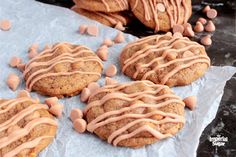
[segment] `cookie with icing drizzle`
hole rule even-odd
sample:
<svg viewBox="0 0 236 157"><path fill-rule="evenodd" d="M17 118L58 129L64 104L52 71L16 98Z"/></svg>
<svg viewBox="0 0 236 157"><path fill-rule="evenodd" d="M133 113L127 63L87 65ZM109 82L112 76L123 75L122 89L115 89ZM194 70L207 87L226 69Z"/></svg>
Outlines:
<svg viewBox="0 0 236 157"><path fill-rule="evenodd" d="M82 9L75 5L71 9L76 12L83 16L84 16L93 20L95 20L103 24L111 27L115 27L118 23L120 23L124 26L126 25L130 22L131 18L128 12L120 12L110 13L98 12L90 11L83 9Z"/></svg>
<svg viewBox="0 0 236 157"><path fill-rule="evenodd" d="M128 83L107 85L95 91L90 97L87 105L84 110L85 117L88 123L87 128L88 132L94 133L102 139L115 146L120 146L136 148L141 147L145 145L154 143L160 140L176 134L183 126L185 121L184 116L184 102L170 90L169 86L155 84L149 81L146 80L142 81L137 81Z"/></svg>
<svg viewBox="0 0 236 157"><path fill-rule="evenodd" d="M210 60L205 51L204 47L196 42L190 40L186 37L177 36L173 35L169 32L164 35L155 35L143 38L136 41L128 44L123 50L120 56L120 62L121 68L123 73L135 80L149 80L155 83L160 84L164 84L170 86L178 86L187 85L204 75L204 74L210 65Z"/></svg>
<svg viewBox="0 0 236 157"><path fill-rule="evenodd" d="M54 119L52 115L47 111L48 106L44 104L40 104L40 102L34 99L27 97L21 97L23 98L9 99L1 99L0 102L0 157L7 157L36 157L40 151L41 151L50 144L55 136L57 128L57 123Z"/></svg>
<svg viewBox="0 0 236 157"><path fill-rule="evenodd" d="M130 5L131 9L134 14L142 23L148 27L152 28L155 32L162 31L168 32L174 25L187 23L187 22L190 17L192 13L192 11L191 0L129 0Z"/></svg>
<svg viewBox="0 0 236 157"><path fill-rule="evenodd" d="M128 0L73 0L76 5L83 9L91 11L108 12L116 12L128 10L129 8Z"/></svg>
<svg viewBox="0 0 236 157"><path fill-rule="evenodd" d="M78 45L73 45L69 43L57 43L51 48L45 50L38 55L32 59L26 64L25 69L23 73L26 83L26 88L29 92L33 90L43 95L55 96L61 98L64 96L72 96L80 93L80 91L90 83L96 81L101 77L102 69L103 65L101 60L97 57L95 53L88 48L84 46Z"/></svg>

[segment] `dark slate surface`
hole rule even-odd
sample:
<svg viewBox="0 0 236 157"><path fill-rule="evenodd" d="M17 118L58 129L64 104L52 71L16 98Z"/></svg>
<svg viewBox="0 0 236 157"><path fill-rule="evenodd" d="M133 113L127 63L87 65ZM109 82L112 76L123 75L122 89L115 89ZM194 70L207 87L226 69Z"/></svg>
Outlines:
<svg viewBox="0 0 236 157"><path fill-rule="evenodd" d="M218 112L215 119L205 129L200 139L200 143L197 152L197 157L236 157L236 74L235 76L228 81L224 90L224 94L219 107ZM212 64L216 66L226 66L224 65L236 66L236 8L234 0L193 0L193 15L190 21L193 25L198 17L202 17L206 16L200 10L207 4L214 8L218 10L218 17L213 21L216 25L216 31L212 34L213 44L212 46L206 48L209 55L212 61ZM135 35L139 37L145 36L153 34L153 32L144 27L139 21L135 21L131 24L130 24L126 30L126 32ZM214 137L218 135L228 137L228 142L225 143L225 146L220 147L212 146L212 144L209 140L209 137ZM74 3L70 0L37 0L42 2L65 7L71 7ZM198 33L194 39L194 40L198 40L205 33Z"/></svg>

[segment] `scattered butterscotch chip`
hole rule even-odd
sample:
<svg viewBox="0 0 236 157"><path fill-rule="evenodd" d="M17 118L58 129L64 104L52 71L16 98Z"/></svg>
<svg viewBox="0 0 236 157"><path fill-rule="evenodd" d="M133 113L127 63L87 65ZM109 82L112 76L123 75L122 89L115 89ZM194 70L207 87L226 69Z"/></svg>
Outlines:
<svg viewBox="0 0 236 157"><path fill-rule="evenodd" d="M118 32L118 33L114 40L115 43L121 43L125 41L125 38L122 32Z"/></svg>
<svg viewBox="0 0 236 157"><path fill-rule="evenodd" d="M200 41L203 45L208 46L212 44L212 40L210 35L209 35L202 37Z"/></svg>
<svg viewBox="0 0 236 157"><path fill-rule="evenodd" d="M195 34L193 30L192 31L192 27L186 27L184 31L184 35L190 37L194 37Z"/></svg>
<svg viewBox="0 0 236 157"><path fill-rule="evenodd" d="M87 28L87 33L92 36L98 36L99 32L99 30L97 26L93 25L89 26Z"/></svg>
<svg viewBox="0 0 236 157"><path fill-rule="evenodd" d="M77 119L73 122L73 126L75 130L79 133L84 133L86 130L87 126L87 122L83 119Z"/></svg>
<svg viewBox="0 0 236 157"><path fill-rule="evenodd" d="M81 93L80 98L80 99L82 102L86 102L88 99L91 93L89 89L88 88L84 88Z"/></svg>
<svg viewBox="0 0 236 157"><path fill-rule="evenodd" d="M111 64L112 65L109 65L105 72L105 75L109 77L112 77L116 75L117 71L117 69L115 65Z"/></svg>
<svg viewBox="0 0 236 157"><path fill-rule="evenodd" d="M115 26L114 28L120 30L120 31L124 31L125 29L122 23L119 21Z"/></svg>
<svg viewBox="0 0 236 157"><path fill-rule="evenodd" d="M56 104L52 106L51 106L48 111L52 114L57 117L61 117L62 116L63 106L62 104Z"/></svg>
<svg viewBox="0 0 236 157"><path fill-rule="evenodd" d="M0 23L0 29L4 31L6 31L10 30L11 26L11 22L9 20L5 19L3 20L1 20Z"/></svg>
<svg viewBox="0 0 236 157"><path fill-rule="evenodd" d="M21 71L22 72L24 72L25 68L25 64L23 63L19 63L21 64L17 65L17 69Z"/></svg>
<svg viewBox="0 0 236 157"><path fill-rule="evenodd" d="M110 85L118 83L117 81L110 78L111 77L106 77L105 80L105 85Z"/></svg>
<svg viewBox="0 0 236 157"><path fill-rule="evenodd" d="M203 12L203 13L207 13L207 11L209 11L211 9L209 5L208 5L204 7Z"/></svg>
<svg viewBox="0 0 236 157"><path fill-rule="evenodd" d="M17 67L21 62L22 61L21 58L15 56L13 57L12 57L9 63L10 66L13 67Z"/></svg>
<svg viewBox="0 0 236 157"><path fill-rule="evenodd" d="M177 24L173 26L173 33L174 33L178 32L182 34L184 31L184 26L179 24Z"/></svg>
<svg viewBox="0 0 236 157"><path fill-rule="evenodd" d="M20 82L20 80L19 76L15 75L17 74L11 73L8 75L7 82L7 84L9 87L10 88L14 91L16 90Z"/></svg>
<svg viewBox="0 0 236 157"><path fill-rule="evenodd" d="M38 55L38 54L37 50L33 49L28 53L29 60L30 59L31 59Z"/></svg>
<svg viewBox="0 0 236 157"><path fill-rule="evenodd" d="M204 25L208 22L207 21L205 18L200 17L198 20L200 22Z"/></svg>
<svg viewBox="0 0 236 157"><path fill-rule="evenodd" d="M205 27L205 30L208 32L212 32L216 30L214 29L216 29L214 24L210 19Z"/></svg>
<svg viewBox="0 0 236 157"><path fill-rule="evenodd" d="M80 109L76 108L74 109L72 109L70 114L70 118L73 122L77 119L81 119L83 117L83 113Z"/></svg>
<svg viewBox="0 0 236 157"><path fill-rule="evenodd" d="M106 45L108 47L112 46L114 43L112 40L107 38L108 39L105 39L102 44L102 45Z"/></svg>
<svg viewBox="0 0 236 157"><path fill-rule="evenodd" d="M215 9L211 9L206 12L208 18L210 19L214 19L217 15L217 11Z"/></svg>
<svg viewBox="0 0 236 157"><path fill-rule="evenodd" d="M31 97L29 92L25 90L20 90L18 93L17 98L24 97L29 97L30 98Z"/></svg>
<svg viewBox="0 0 236 157"><path fill-rule="evenodd" d="M58 104L58 98L56 97L49 97L51 98L46 98L45 101L46 104L50 107L55 105Z"/></svg>
<svg viewBox="0 0 236 157"><path fill-rule="evenodd" d="M80 25L79 28L79 33L81 34L85 34L87 30L88 26L86 25Z"/></svg>
<svg viewBox="0 0 236 157"><path fill-rule="evenodd" d="M106 61L108 58L108 47L105 45L102 46L98 49L96 53L97 53L98 56L101 60Z"/></svg>
<svg viewBox="0 0 236 157"><path fill-rule="evenodd" d="M100 86L99 84L95 82L90 82L92 83L89 83L87 87L90 91L92 93L101 87Z"/></svg>
<svg viewBox="0 0 236 157"><path fill-rule="evenodd" d="M191 110L194 110L196 106L197 102L197 98L194 96L188 96L190 97L186 97L183 101L185 103L186 107L187 107Z"/></svg>
<svg viewBox="0 0 236 157"><path fill-rule="evenodd" d="M195 26L194 29L195 32L201 32L205 29L204 28L203 24L199 21L197 21Z"/></svg>

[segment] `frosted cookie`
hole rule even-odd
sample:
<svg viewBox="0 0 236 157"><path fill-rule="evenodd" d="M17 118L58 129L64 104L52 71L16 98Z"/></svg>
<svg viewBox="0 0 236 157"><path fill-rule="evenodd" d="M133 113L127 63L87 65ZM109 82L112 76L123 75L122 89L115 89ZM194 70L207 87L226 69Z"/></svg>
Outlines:
<svg viewBox="0 0 236 157"><path fill-rule="evenodd" d="M57 128L57 122L54 120L52 115L47 111L48 107L44 104L40 104L38 101L28 97L21 97L23 98L9 99L1 99L0 102L0 157L37 157L38 153L48 146L52 141L55 136Z"/></svg>
<svg viewBox="0 0 236 157"><path fill-rule="evenodd" d="M74 45L67 43L58 43L51 48L45 50L38 55L32 59L26 64L25 69L23 75L25 79L26 83L26 89L29 91L33 90L39 93L44 95L55 96L59 98L66 96L72 96L78 94L85 87L91 82L97 81L101 75L103 66L100 59L91 50L84 46L78 45Z"/></svg>
<svg viewBox="0 0 236 157"><path fill-rule="evenodd" d="M149 144L156 142L162 139L170 137L178 132L182 128L185 121L184 116L184 102L170 90L169 86L155 84L149 81L137 81L133 82L120 84L109 85L102 87L93 93L90 97L87 105L84 110L85 116L88 123L87 128L88 131L96 134L103 140L107 140L107 142L116 146L120 146L137 148Z"/></svg>
<svg viewBox="0 0 236 157"><path fill-rule="evenodd" d="M128 0L73 0L76 5L83 9L91 11L108 12L117 12L122 11L130 9L129 8Z"/></svg>
<svg viewBox="0 0 236 157"><path fill-rule="evenodd" d="M130 20L128 15L124 13L121 12L117 13L106 13L90 11L83 9L80 8L76 6L73 6L71 9L76 12L83 16L84 16L93 20L95 20L103 24L111 27L115 27L118 23L121 23L123 25L127 25L127 24Z"/></svg>
<svg viewBox="0 0 236 157"><path fill-rule="evenodd" d="M149 80L155 83L160 84L164 84L170 86L178 86L185 85L189 84L200 77L203 76L206 71L210 65L210 60L205 51L204 47L196 42L190 40L186 37L176 36L169 33L164 34L166 35L155 35L143 38L136 41L127 45L123 50L120 56L120 62L121 68L123 73L135 80Z"/></svg>
<svg viewBox="0 0 236 157"><path fill-rule="evenodd" d="M187 22L190 17L192 13L192 11L191 0L175 0L177 1L169 0L159 0L155 1L151 0L129 0L129 1L132 11L137 18L145 25L155 30L155 32L162 31L168 32L175 24L182 24L187 23Z"/></svg>

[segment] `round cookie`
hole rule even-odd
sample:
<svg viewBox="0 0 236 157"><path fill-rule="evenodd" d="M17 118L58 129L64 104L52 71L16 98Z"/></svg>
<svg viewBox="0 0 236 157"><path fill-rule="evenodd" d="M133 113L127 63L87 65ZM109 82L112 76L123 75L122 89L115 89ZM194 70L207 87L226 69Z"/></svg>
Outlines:
<svg viewBox="0 0 236 157"><path fill-rule="evenodd" d="M155 30L155 32L162 31L168 32L175 24L182 24L187 23L187 22L190 17L192 13L192 11L191 0L159 0L155 1L151 0L129 0L130 6L135 16L145 25Z"/></svg>
<svg viewBox="0 0 236 157"><path fill-rule="evenodd" d="M178 86L187 85L204 75L204 74L210 65L210 60L205 51L204 47L196 42L190 40L186 37L181 37L174 35L170 33L166 33L165 35L155 35L143 38L136 41L127 45L123 50L120 56L120 62L121 68L123 73L135 80L149 80L155 83L160 84L164 84L170 86Z"/></svg>
<svg viewBox="0 0 236 157"><path fill-rule="evenodd" d="M48 109L47 105L41 104L37 100L26 97L21 98L11 99L1 99L0 102L0 156L3 157L36 157L38 153L48 146L53 140L55 136L57 128L57 122L53 118L53 116L46 110Z"/></svg>
<svg viewBox="0 0 236 157"><path fill-rule="evenodd" d="M88 123L87 130L94 133L103 140L107 140L107 142L116 146L120 146L136 148L159 141L160 140L171 136L177 133L182 128L185 121L184 116L184 107L185 105L181 99L172 92L168 86L155 84L146 80L144 81L137 81L128 83L108 85L96 90L90 97L87 105L84 110L85 116Z"/></svg>
<svg viewBox="0 0 236 157"><path fill-rule="evenodd" d="M127 25L130 21L130 17L124 12L109 13L97 12L90 11L83 9L82 9L76 6L73 6L71 9L79 14L89 18L93 20L95 20L103 24L111 27L115 27L119 22L123 25Z"/></svg>
<svg viewBox="0 0 236 157"><path fill-rule="evenodd" d="M57 43L52 48L45 50L35 57L28 62L23 73L26 83L26 89L30 91L34 90L41 94L45 95L54 96L61 98L64 96L72 96L78 94L85 87L90 83L97 81L101 77L102 69L102 63L100 59L96 55L96 54L86 47L79 45L73 45L69 43Z"/></svg>
<svg viewBox="0 0 236 157"><path fill-rule="evenodd" d="M128 10L129 8L128 0L74 0L74 3L81 8L84 9L91 11L108 12L116 12Z"/></svg>

